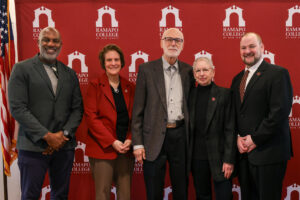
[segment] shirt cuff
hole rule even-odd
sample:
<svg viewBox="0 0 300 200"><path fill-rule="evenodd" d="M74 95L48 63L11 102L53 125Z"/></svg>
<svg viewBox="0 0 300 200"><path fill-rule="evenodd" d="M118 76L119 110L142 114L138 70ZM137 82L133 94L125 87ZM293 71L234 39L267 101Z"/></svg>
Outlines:
<svg viewBox="0 0 300 200"><path fill-rule="evenodd" d="M133 150L135 150L139 149L144 148L144 145L134 145L133 148Z"/></svg>

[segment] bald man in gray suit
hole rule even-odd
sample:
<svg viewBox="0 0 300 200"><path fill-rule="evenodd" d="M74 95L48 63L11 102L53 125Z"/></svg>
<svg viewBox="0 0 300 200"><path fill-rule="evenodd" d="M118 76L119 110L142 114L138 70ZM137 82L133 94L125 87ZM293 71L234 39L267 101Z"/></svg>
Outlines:
<svg viewBox="0 0 300 200"><path fill-rule="evenodd" d="M17 140L18 158L18 162L21 178L21 184L22 200L33 199L39 198L46 172L49 170L49 174L51 190L51 199L68 199L69 180L71 173L74 156L74 149L76 145L75 133L83 115L82 99L78 80L75 72L56 59L60 52L62 44L60 34L55 28L47 27L42 30L39 35L38 44L40 51L36 56L18 63L14 66L8 85L8 94L11 114L16 119L20 126Z"/></svg>
<svg viewBox="0 0 300 200"><path fill-rule="evenodd" d="M187 166L188 160L187 151L189 144L187 97L189 93L190 83L192 75L192 67L189 65L178 60L180 54L183 47L184 40L182 32L175 28L172 28L165 31L161 39L161 47L164 52L162 58L143 64L139 67L139 73L137 79L135 96L132 117L132 139L134 147L134 154L138 162L143 164L145 182L148 200L154 200L163 199L163 193L166 165L167 160L170 167L170 175L174 200L182 200L187 199L187 172L189 167Z"/></svg>

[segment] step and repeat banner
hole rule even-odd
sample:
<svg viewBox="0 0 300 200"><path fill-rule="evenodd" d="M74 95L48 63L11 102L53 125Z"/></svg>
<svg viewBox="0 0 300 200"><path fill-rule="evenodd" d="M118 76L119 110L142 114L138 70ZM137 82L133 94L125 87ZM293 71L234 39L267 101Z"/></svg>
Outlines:
<svg viewBox="0 0 300 200"><path fill-rule="evenodd" d="M176 27L184 33L184 49L179 58L191 65L196 57L208 57L212 59L216 68L215 82L219 85L230 88L232 78L244 68L239 51L239 42L242 35L247 32L251 31L259 33L262 37L265 47L264 57L267 61L287 68L290 73L294 90L293 106L290 119L294 151L294 156L288 164L288 168L284 182L282 200L300 200L300 155L300 90L299 86L300 68L299 56L300 50L300 1L239 1L186 1L182 0L172 1L154 1L144 0L127 2L118 0L103 1L87 0L68 1L54 0L50 1L34 0L16 0L16 6L19 60L23 60L33 56L38 52L37 39L42 28L49 26L57 28L61 33L63 45L59 59L71 68L75 70L79 79L83 96L85 96L88 82L104 72L100 66L98 55L99 51L108 43L115 43L121 47L125 55L125 66L120 73L134 83L137 77L139 64L159 58L162 54L160 46L160 37L167 28ZM94 186L89 167L88 158L85 154L85 138L86 126L84 120L77 132L78 143L72 172L69 197L73 200L83 200L94 199ZM132 200L146 200L142 165L135 163L132 188ZM49 180L45 179L41 196L42 200L50 199L50 191ZM168 174L166 179L164 200L172 200L172 190ZM240 186L235 178L232 191L236 200L240 200ZM193 184L191 180L189 189L190 193L190 199L195 199ZM111 188L111 199L116 199L116 187Z"/></svg>

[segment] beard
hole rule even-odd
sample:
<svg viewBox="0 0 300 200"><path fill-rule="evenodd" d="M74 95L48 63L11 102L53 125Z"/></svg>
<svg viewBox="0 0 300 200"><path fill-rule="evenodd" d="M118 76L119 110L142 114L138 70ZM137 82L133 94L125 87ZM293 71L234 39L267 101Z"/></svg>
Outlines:
<svg viewBox="0 0 300 200"><path fill-rule="evenodd" d="M177 58L180 54L182 49L177 47L169 47L169 48L165 46L163 46L163 50L165 55L168 57L173 58ZM176 52L175 50L176 48Z"/></svg>
<svg viewBox="0 0 300 200"><path fill-rule="evenodd" d="M53 62L51 61L55 61L59 54L61 50L61 47L57 48L51 48L54 49L55 52L52 54L48 54L47 52L47 48L43 47L44 46L39 45L40 53L41 57L48 61Z"/></svg>
<svg viewBox="0 0 300 200"><path fill-rule="evenodd" d="M251 67L252 66L254 65L260 60L261 56L259 55L257 56L255 55L251 57L254 59L250 59L253 61L247 61L247 57L249 56L244 57L246 56L243 56L243 61L245 65L246 63L246 65Z"/></svg>

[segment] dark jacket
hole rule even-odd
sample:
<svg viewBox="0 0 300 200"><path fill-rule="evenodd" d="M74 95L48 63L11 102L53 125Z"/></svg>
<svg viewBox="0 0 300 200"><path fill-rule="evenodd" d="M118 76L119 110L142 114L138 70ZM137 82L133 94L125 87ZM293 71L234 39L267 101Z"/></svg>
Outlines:
<svg viewBox="0 0 300 200"><path fill-rule="evenodd" d="M204 132L205 132L205 142L208 155L208 159L213 179L213 180L217 181L221 181L226 180L222 171L222 167L224 162L234 164L236 157L236 135L234 131L234 115L232 102L231 93L230 89L220 87L216 85L212 81L212 85L208 101L206 120ZM189 98L190 124L190 128L192 137L191 145L195 137L195 116L197 96L197 89L195 85L193 85L191 91ZM190 145L190 155L197 153L198 152L192 152L194 146Z"/></svg>

